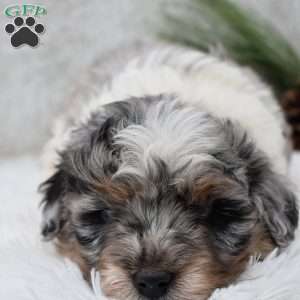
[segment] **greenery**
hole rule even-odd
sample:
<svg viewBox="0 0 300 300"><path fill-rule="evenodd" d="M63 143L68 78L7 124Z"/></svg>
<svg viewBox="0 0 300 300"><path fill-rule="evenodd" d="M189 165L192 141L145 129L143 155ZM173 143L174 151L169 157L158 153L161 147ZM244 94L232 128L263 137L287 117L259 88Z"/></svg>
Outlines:
<svg viewBox="0 0 300 300"><path fill-rule="evenodd" d="M251 67L274 87L275 90L280 94L295 86L299 83L300 75L300 57L285 38L269 24L269 23L256 13L241 7L228 0L172 0L165 5L162 14L162 23L160 21L159 34L163 39L204 51L208 51L222 49L227 56L242 65L246 65Z"/></svg>

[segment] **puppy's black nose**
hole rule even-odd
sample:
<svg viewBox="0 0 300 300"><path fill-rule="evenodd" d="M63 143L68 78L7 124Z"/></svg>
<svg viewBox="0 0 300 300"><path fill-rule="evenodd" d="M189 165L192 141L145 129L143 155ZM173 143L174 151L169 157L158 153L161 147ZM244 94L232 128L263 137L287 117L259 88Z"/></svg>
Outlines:
<svg viewBox="0 0 300 300"><path fill-rule="evenodd" d="M141 271L136 274L134 278L134 282L137 289L141 295L146 297L150 299L157 298L161 297L165 295L168 289L173 278L172 274L167 272L157 272Z"/></svg>

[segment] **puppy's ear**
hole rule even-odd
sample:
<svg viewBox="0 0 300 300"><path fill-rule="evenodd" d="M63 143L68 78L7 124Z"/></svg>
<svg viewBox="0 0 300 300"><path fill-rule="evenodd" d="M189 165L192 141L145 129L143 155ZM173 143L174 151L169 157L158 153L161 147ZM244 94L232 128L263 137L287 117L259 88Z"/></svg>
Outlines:
<svg viewBox="0 0 300 300"><path fill-rule="evenodd" d="M65 169L73 176L84 182L93 183L101 182L102 179L111 177L118 169L120 162L120 149L114 145L114 141L113 138L120 120L115 117L109 117L100 124L96 124L100 127L98 127L94 124L90 125L83 125L75 130L72 135L68 147L61 154L61 163Z"/></svg>
<svg viewBox="0 0 300 300"><path fill-rule="evenodd" d="M46 240L50 240L54 238L59 232L64 222L63 201L67 191L67 182L68 180L67 175L63 170L58 170L47 180L40 185L39 190L44 196L41 204L43 205L42 234Z"/></svg>
<svg viewBox="0 0 300 300"><path fill-rule="evenodd" d="M259 211L260 217L267 228L273 240L278 247L286 247L294 237L294 233L298 223L298 209L296 197L292 191L290 185L280 176L269 170L270 171L264 171L255 181L254 187L252 187L252 191L254 199L254 203Z"/></svg>
<svg viewBox="0 0 300 300"><path fill-rule="evenodd" d="M99 117L101 123L97 124L94 120L73 130L69 145L60 154L60 164L56 167L57 171L47 180L40 185L40 190L44 195L42 203L43 205L43 213L42 234L46 240L53 239L59 232L69 217L71 204L69 202L75 202L70 198L67 204L65 200L67 195L77 198L78 195L83 196L92 190L92 188L104 179L111 177L117 170L119 163L119 153L117 147L113 147L113 135L121 119L114 117L109 117L104 121Z"/></svg>
<svg viewBox="0 0 300 300"><path fill-rule="evenodd" d="M224 130L230 151L226 152L229 158L223 157L223 161L230 165L235 164L234 168L236 173L235 177L248 186L248 191L249 197L256 208L260 222L267 231L275 244L279 247L286 247L294 237L294 232L298 223L298 210L296 198L287 182L279 175L274 172L267 156L256 147L252 140L239 125L227 120L224 124ZM244 179L239 175L244 173Z"/></svg>

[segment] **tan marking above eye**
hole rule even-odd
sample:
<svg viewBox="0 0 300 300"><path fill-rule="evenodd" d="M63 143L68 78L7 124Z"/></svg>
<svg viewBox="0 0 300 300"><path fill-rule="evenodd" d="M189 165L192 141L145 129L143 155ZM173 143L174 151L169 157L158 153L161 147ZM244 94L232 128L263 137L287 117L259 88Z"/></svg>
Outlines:
<svg viewBox="0 0 300 300"><path fill-rule="evenodd" d="M217 175L211 174L209 175L204 176L197 180L193 187L192 194L193 203L194 202L205 201L209 199L209 197L217 195L228 189L232 188L237 184L231 180L223 175Z"/></svg>
<svg viewBox="0 0 300 300"><path fill-rule="evenodd" d="M120 183L114 183L111 179L107 179L102 181L102 182L95 185L94 186L95 190L101 193L107 194L110 198L111 201L116 202L123 202L128 201L128 200L133 198L135 194L139 192L140 188L127 185Z"/></svg>

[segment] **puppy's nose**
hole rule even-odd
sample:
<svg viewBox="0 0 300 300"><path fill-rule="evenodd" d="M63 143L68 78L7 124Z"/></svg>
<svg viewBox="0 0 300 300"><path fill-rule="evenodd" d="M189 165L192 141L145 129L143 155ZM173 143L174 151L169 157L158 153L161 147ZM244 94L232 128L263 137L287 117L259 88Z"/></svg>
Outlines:
<svg viewBox="0 0 300 300"><path fill-rule="evenodd" d="M157 272L141 271L136 274L134 278L134 282L137 289L141 295L151 299L161 297L165 295L168 289L173 278L173 274L166 272Z"/></svg>

